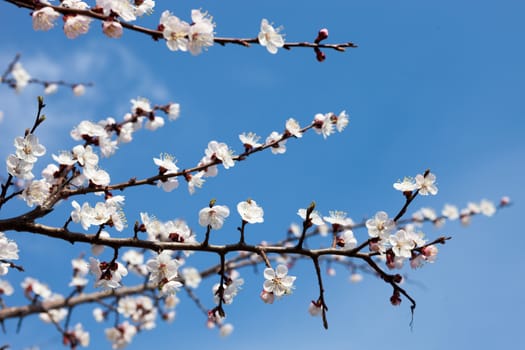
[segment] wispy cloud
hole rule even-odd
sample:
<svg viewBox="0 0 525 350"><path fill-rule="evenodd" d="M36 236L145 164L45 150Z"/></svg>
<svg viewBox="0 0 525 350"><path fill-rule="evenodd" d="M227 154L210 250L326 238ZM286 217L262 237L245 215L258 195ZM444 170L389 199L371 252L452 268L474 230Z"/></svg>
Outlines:
<svg viewBox="0 0 525 350"><path fill-rule="evenodd" d="M30 55L22 54L21 63L33 77L45 80L63 80L74 83L81 82L93 82L95 86L87 89L84 96L77 97L67 88L60 88L56 94L45 96L46 105L45 112L47 120L38 131L39 137L51 153L67 148L71 143L68 133L78 122L85 119L98 120L111 116L118 119L130 109L129 99L147 94L148 98L163 102L168 98L168 89L155 79L151 70L141 57L136 56L124 46L116 42L98 42L92 41L78 50L67 52L40 52ZM35 118L37 107L36 97L43 94L43 87L31 85L18 94L5 86L0 86L0 109L3 113L3 121L0 125L0 159L4 159L12 150L12 142L15 137L23 134L25 129L31 126ZM0 71L13 59L15 52L0 52Z"/></svg>

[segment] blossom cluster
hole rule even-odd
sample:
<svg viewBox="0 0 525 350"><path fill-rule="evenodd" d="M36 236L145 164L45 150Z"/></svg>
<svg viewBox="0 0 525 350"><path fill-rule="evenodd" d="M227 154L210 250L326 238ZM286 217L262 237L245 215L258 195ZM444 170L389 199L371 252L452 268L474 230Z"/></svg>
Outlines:
<svg viewBox="0 0 525 350"><path fill-rule="evenodd" d="M60 294L52 292L50 288L45 284L34 278L30 277L26 277L21 284L25 297L32 302L60 302L66 299ZM63 340L64 344L74 348L81 346L85 347L89 346L90 340L90 336L89 332L85 331L81 323L77 323L73 328L64 330L63 335ZM43 322L56 324L64 320L68 315L68 308L60 308L48 310L39 314L39 317Z"/></svg>
<svg viewBox="0 0 525 350"><path fill-rule="evenodd" d="M131 100L132 105L131 112L126 114L123 122L118 123L111 117L97 123L85 120L80 122L70 133L73 140L85 142L76 146L70 151L64 151L51 157L57 164L51 163L42 170L42 179L34 180L33 168L39 157L45 154L46 148L40 144L37 136L31 133L23 137L15 138L14 145L16 150L14 154L9 155L6 161L8 174L26 182L21 197L28 206L43 205L54 189L59 188L61 184L67 182L68 186L77 188L87 184L96 187L104 187L110 184L110 174L99 167L99 157L94 147L98 147L102 156L108 157L114 154L118 148L119 144L132 141L134 132L143 126L150 130L155 130L164 125L164 118L155 114L155 110L161 110L167 114L170 121L178 118L180 110L180 105L173 103L158 107L152 107L149 101L143 97ZM121 208L124 201L123 195L107 198L105 203L99 203L93 208L86 203L81 206L76 202L71 203L75 209L72 214L73 222L81 222L85 230L91 225L99 225L108 223L121 231L125 223L125 219ZM82 171L76 171L79 167Z"/></svg>
<svg viewBox="0 0 525 350"><path fill-rule="evenodd" d="M222 290L220 287L220 283L213 284L212 290L215 304L220 304L220 302L227 304L231 304L234 298L238 293L244 283L244 279L240 278L240 274L236 270L232 270L224 279L224 283L222 285Z"/></svg>
<svg viewBox="0 0 525 350"><path fill-rule="evenodd" d="M417 190L420 195L437 195L438 190L435 184L436 176L431 173L426 174L419 174L414 178L409 177L405 177L402 181L399 181L393 184L393 187L397 190L404 192L411 192Z"/></svg>
<svg viewBox="0 0 525 350"><path fill-rule="evenodd" d="M106 262L92 256L87 262L81 258L72 260L73 276L69 286L74 288L74 293L82 294L88 283L87 274L94 275L94 288L117 289L123 285L123 279L131 272L141 277L143 289L152 293L143 295L115 297L115 302L95 309L93 315L97 321L104 321L111 312L126 318L122 323L118 318L113 327L106 329L106 336L115 350L125 347L139 331L155 328L157 317L170 321L174 319L178 291L183 287L188 291L199 286L202 277L198 270L191 267L181 268L192 251L201 250L217 253L219 248L207 244L210 231L221 229L230 214L230 208L212 201L198 213L198 223L206 229L206 239L199 245L195 234L184 220L161 221L143 211L134 227L134 242L140 242L139 233L146 233L149 241L182 243L188 245L188 252L184 245L174 244L168 249L160 249L146 261L143 251L131 249L122 254L121 248L114 248L114 258ZM121 143L131 142L134 131L143 127L154 130L164 125L164 118L156 115L156 111L161 110L171 119L176 119L181 111L178 103L153 107L146 98L131 99L132 109L119 124L111 117L98 123L83 120L71 133L73 139L83 143L52 157L57 164L50 164L42 172L42 180L33 181L32 166L46 151L33 134L15 140L16 151L6 160L10 174L28 182L21 196L28 205L42 205L49 196L65 188L72 191L83 186L105 197L94 205L70 201L73 208L64 229L71 222L79 224L86 230L98 225L98 230L94 237L101 240L91 247L93 255L98 256L104 247L104 239L111 237L104 229L108 226L122 232L127 225L123 210L125 197L111 194L109 173L100 168L97 146L102 156L108 157L115 153ZM366 227L369 239L357 249L369 248L368 256L383 260L388 268L401 268L408 259L411 267L416 268L436 259L438 252L435 242L429 243L418 229L423 221L440 222L441 218L466 220L474 214L492 215L496 209L490 201L483 200L479 203L471 203L461 212L454 206L446 205L440 218L431 208L422 208L412 216L412 223L402 226L384 211L378 212L359 226L343 211L331 211L327 217L314 210L315 204L296 213L303 219L303 229L298 225L292 225L290 231L295 237L282 242L284 249L295 240L300 242L290 251L298 255L305 251L302 245L307 230L315 225L317 232L324 237L331 231L333 239L331 249L340 249L328 262L343 262L345 258L350 258L359 243L352 230L356 226ZM283 133L273 131L262 144L255 133L243 133L239 137L244 146L244 153L236 157L232 148L222 142L210 141L198 166L192 170L180 172L174 157L165 153L152 160L158 168L158 175L150 178L167 192L179 187L177 176L184 176L191 193L204 182L203 178L217 175L219 163L227 170L251 153L268 148L275 154L285 153L287 138L301 138L304 132L311 129L325 139L336 131L342 132L349 123L348 114L344 110L338 115L331 113L317 113L309 126L303 127L293 118L287 119ZM264 222L264 210L254 199L238 202L236 207L241 219L241 238L236 245L225 246L244 253L238 257L254 264L264 261L266 265L260 298L266 303L273 303L275 299L292 294L296 277L288 274L294 260L278 249L279 257L265 257L264 244L253 246L244 243L245 225ZM233 265L225 264L223 252L219 268L220 281L212 286L213 299L217 306L208 313L208 326L219 326L221 335L232 333L233 325L224 322L223 304L232 304L245 282ZM417 194L434 196L438 192L435 175L428 171L394 184L394 188L402 192L409 203ZM46 285L28 277L22 284L25 295L31 301L62 301L64 297L51 291ZM73 347L89 345L89 333L85 332L81 324L63 331L64 343ZM10 266L3 260L18 259L18 247L0 232L0 274ZM64 306L39 314L42 321L56 324L68 317L69 310ZM321 276L318 272L321 297L309 305L311 315L320 315L326 308L322 296ZM0 280L0 296L13 294L13 289L8 282ZM358 282L363 276L353 271L351 281ZM202 21L212 20L199 11ZM334 275L336 270L328 268L328 275ZM270 261L276 262L276 269L272 268ZM275 246L268 250L276 254ZM319 261L312 258L318 269ZM125 17L123 9L118 15Z"/></svg>
<svg viewBox="0 0 525 350"><path fill-rule="evenodd" d="M213 203L208 207L201 209L199 213L199 224L204 227L208 226L216 230L222 228L225 219L229 216L230 212L229 207L222 205L216 205ZM255 200L250 199L238 203L237 208L239 214L244 222L252 224L257 223L262 223L264 220L264 210L259 206Z"/></svg>
<svg viewBox="0 0 525 350"><path fill-rule="evenodd" d="M25 180L31 180L35 177L32 172L33 168L39 157L43 156L46 152L46 148L40 144L37 136L33 134L28 134L24 137L15 137L14 144L16 150L14 154L9 155L7 159L7 170L10 175Z"/></svg>
<svg viewBox="0 0 525 350"><path fill-rule="evenodd" d="M496 205L491 201L483 198L479 203L469 202L466 207L460 210L457 206L449 204L445 204L440 215L433 208L425 207L420 209L412 214L412 219L415 224L421 224L425 221L430 221L437 227L441 227L447 219L450 220L455 220L459 219L463 225L469 225L472 216L480 214L489 217L493 215L496 211Z"/></svg>
<svg viewBox="0 0 525 350"><path fill-rule="evenodd" d="M119 16L123 21L130 22L143 15L152 13L155 3L153 0L148 0L132 3L128 0L96 0L96 6L91 9L95 12L104 14L108 18L102 23L103 32L109 37L114 38L118 38L122 35L123 29L121 23L115 19ZM92 19L88 16L77 14L69 13L63 17L64 25L63 27L66 38L73 39L88 32ZM33 26L33 30L39 30L46 31L53 28L57 19L61 17L61 13L50 6L45 6L32 12ZM89 5L85 2L78 0L65 0L60 3L59 7L81 10L90 10ZM42 1L44 5L47 3Z"/></svg>
<svg viewBox="0 0 525 350"><path fill-rule="evenodd" d="M102 156L107 157L113 155L121 143L130 143L133 139L133 133L143 127L152 131L164 126L165 122L163 117L156 115L156 110L161 110L168 115L169 120L175 120L179 117L180 111L180 105L176 103L171 103L167 105L159 107L158 106L152 107L149 100L143 97L139 97L131 100L131 112L124 115L123 122L117 123L115 119L110 117L97 123L84 120L71 131L71 136L74 140L81 141L85 141L88 145L93 144L99 146ZM113 139L115 133L117 138Z"/></svg>
<svg viewBox="0 0 525 350"><path fill-rule="evenodd" d="M69 12L63 16L63 29L67 38L73 39L88 32L93 19L86 15L81 14L81 11L90 10L96 13L101 13L106 17L102 23L103 34L111 38L120 38L123 34L123 27L120 21L127 22L135 21L139 17L145 14L151 14L155 5L153 0L138 1L132 2L128 0L96 0L96 5L91 8L86 2L78 0L63 0L58 7L80 10L78 14ZM157 30L161 32L169 51L188 51L194 55L198 55L203 51L214 44L214 30L216 25L209 13L194 8L191 12L191 23L187 22L174 15L168 10L162 12ZM256 39L260 45L267 48L268 52L274 54L285 45L283 36L280 32L282 28L274 28L266 19L262 19L259 32ZM53 8L46 2L42 0L43 7L32 12L33 29L44 31L52 29L61 15L58 8Z"/></svg>
<svg viewBox="0 0 525 350"><path fill-rule="evenodd" d="M105 202L98 202L93 208L86 201L82 206L74 200L71 203L74 209L71 213L71 218L74 223L81 223L84 230L88 230L91 225L98 226L106 224L113 227L118 231L122 231L125 227L126 221L122 208L124 201L124 196L109 196Z"/></svg>
<svg viewBox="0 0 525 350"><path fill-rule="evenodd" d="M36 83L44 86L44 93L47 95L53 94L58 91L59 85L63 86L67 86L71 88L75 96L82 96L85 92L85 85L81 83L69 83L62 81L52 82L54 81L43 81L38 79L34 79L18 60L20 56L18 54L8 68L9 69L0 79L0 83L6 84L12 88L19 94L25 87L31 83Z"/></svg>
<svg viewBox="0 0 525 350"><path fill-rule="evenodd" d="M198 170L193 173L189 171L181 172L173 155L165 153L153 158L153 162L159 168L158 175L163 177L156 184L167 192L177 189L180 183L176 176L183 175L187 183L189 193L194 195L196 188L201 188L207 177L214 177L218 175L218 164L222 164L225 169L229 169L235 166L235 162L241 159L226 143L213 140L208 143L203 156L197 165ZM290 117L286 122L284 133L272 132L266 139L265 143L259 143L260 137L252 132L239 134L239 138L244 147L245 153L249 153L264 148L269 148L273 154L283 154L286 150L286 140L291 137L301 138L304 131L310 128L325 138L332 134L336 130L341 133L349 122L348 114L343 110L338 116L332 113L316 114L312 123L309 127L301 128L298 122ZM136 100L132 100L134 113L141 115L151 113L151 108L147 100L140 98ZM146 128L151 128L158 123L154 121L159 119L159 125L164 123L161 117L150 118L151 124ZM126 134L123 126L119 131L121 135ZM124 120L131 120L128 116ZM178 114L178 104L176 110Z"/></svg>
<svg viewBox="0 0 525 350"><path fill-rule="evenodd" d="M9 271L10 263L9 265L8 260L15 260L19 259L18 250L19 252L18 245L13 241L8 239L3 232L0 232L0 276L6 275ZM0 279L0 300L3 295L12 295L14 291L10 283L6 280Z"/></svg>
<svg viewBox="0 0 525 350"><path fill-rule="evenodd" d="M20 62L16 62L12 67L10 73L12 76L14 80L14 87L17 92L19 92L23 90L29 83L31 79L30 75Z"/></svg>
<svg viewBox="0 0 525 350"><path fill-rule="evenodd" d="M146 264L147 268L150 273L149 281L155 284L160 291L161 295L175 294L182 285L181 281L175 280L178 276L178 268L181 264L177 259L173 259L170 251L163 251L153 259L148 260Z"/></svg>
<svg viewBox="0 0 525 350"><path fill-rule="evenodd" d="M195 234L184 220L179 219L175 220L170 220L163 222L150 215L144 212L140 214L142 225L138 228L142 232L146 232L148 236L148 240L166 242L174 242L191 244L196 242Z"/></svg>
<svg viewBox="0 0 525 350"><path fill-rule="evenodd" d="M166 41L167 47L172 51L189 51L192 55L197 55L201 53L203 49L212 46L214 42L214 31L215 25L211 16L195 9L191 11L192 24L190 24L173 15L168 11L163 12L160 19L159 30L161 30Z"/></svg>

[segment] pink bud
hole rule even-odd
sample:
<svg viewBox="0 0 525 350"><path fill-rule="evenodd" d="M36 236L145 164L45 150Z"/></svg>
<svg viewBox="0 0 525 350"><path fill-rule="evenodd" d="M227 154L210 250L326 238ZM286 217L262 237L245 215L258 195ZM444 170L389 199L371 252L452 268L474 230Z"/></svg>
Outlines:
<svg viewBox="0 0 525 350"><path fill-rule="evenodd" d="M269 293L263 290L260 294L260 297L263 302L267 304L273 304L274 300L275 297L273 293Z"/></svg>
<svg viewBox="0 0 525 350"><path fill-rule="evenodd" d="M317 37L315 40L315 43L319 43L323 40L327 38L328 38L328 29L324 28L320 30L319 31Z"/></svg>
<svg viewBox="0 0 525 350"><path fill-rule="evenodd" d="M316 57L317 61L322 62L326 59L326 55L318 48L316 47L314 48L316 55Z"/></svg>
<svg viewBox="0 0 525 350"><path fill-rule="evenodd" d="M398 292L397 294L396 292L391 296L390 300L392 305L396 306L401 304L401 299Z"/></svg>
<svg viewBox="0 0 525 350"><path fill-rule="evenodd" d="M438 250L436 246L432 245L428 246L427 246L422 249L422 253L427 257L433 256L437 255Z"/></svg>

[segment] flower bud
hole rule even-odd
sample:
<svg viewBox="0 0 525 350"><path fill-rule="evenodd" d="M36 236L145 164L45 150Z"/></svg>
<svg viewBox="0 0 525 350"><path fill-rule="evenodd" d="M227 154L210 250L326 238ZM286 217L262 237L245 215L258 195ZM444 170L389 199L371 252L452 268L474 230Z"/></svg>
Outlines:
<svg viewBox="0 0 525 350"><path fill-rule="evenodd" d="M80 84L76 84L78 85L73 86L73 92L75 96L81 96L85 93L85 89L84 85Z"/></svg>
<svg viewBox="0 0 525 350"><path fill-rule="evenodd" d="M123 33L123 29L122 25L118 22L114 21L102 21L102 26L104 34L111 38L119 38L121 37Z"/></svg>
<svg viewBox="0 0 525 350"><path fill-rule="evenodd" d="M391 296L390 301L392 305L396 306L400 305L402 300L401 299L398 292L393 292L395 293Z"/></svg>
<svg viewBox="0 0 525 350"><path fill-rule="evenodd" d="M315 43L319 43L323 40L327 38L328 38L328 29L324 28L320 30L319 31L317 37L315 40Z"/></svg>
<svg viewBox="0 0 525 350"><path fill-rule="evenodd" d="M326 58L326 56L319 48L315 47L314 50L316 54L316 58L318 62L323 62Z"/></svg>
<svg viewBox="0 0 525 350"><path fill-rule="evenodd" d="M274 301L275 297L273 293L269 293L263 290L260 294L260 297L263 302L267 304L272 304Z"/></svg>

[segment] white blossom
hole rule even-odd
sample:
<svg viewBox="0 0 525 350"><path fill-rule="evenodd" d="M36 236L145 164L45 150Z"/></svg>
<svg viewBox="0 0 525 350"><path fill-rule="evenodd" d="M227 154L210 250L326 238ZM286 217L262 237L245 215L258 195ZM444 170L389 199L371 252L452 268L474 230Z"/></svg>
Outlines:
<svg viewBox="0 0 525 350"><path fill-rule="evenodd" d="M271 144L271 150L273 154L282 154L286 152L286 147L285 145L287 140L283 140L277 143L274 143L282 138L282 135L275 131L273 131L267 138L265 143L266 145Z"/></svg>
<svg viewBox="0 0 525 350"><path fill-rule="evenodd" d="M30 207L37 205L42 205L48 197L51 186L46 180L38 180L36 181L32 181L24 190L20 196L26 203Z"/></svg>
<svg viewBox="0 0 525 350"><path fill-rule="evenodd" d="M153 158L154 162L159 168L159 174L164 175L176 174L179 170L175 163L174 159L175 159L172 155L166 154L161 154L159 158ZM177 177L171 177L164 180L158 181L158 187L163 187L164 191L169 192L178 187L179 183Z"/></svg>
<svg viewBox="0 0 525 350"><path fill-rule="evenodd" d="M135 10L135 15L140 17L144 15L145 14L150 15L153 11L153 9L155 5L155 1L151 0L144 0L140 5L136 5Z"/></svg>
<svg viewBox="0 0 525 350"><path fill-rule="evenodd" d="M332 113L327 113L325 114L319 113L314 116L314 126L313 130L318 134L322 134L324 138L325 139L334 132L334 125L332 122Z"/></svg>
<svg viewBox="0 0 525 350"><path fill-rule="evenodd" d="M245 148L245 149L249 150L262 146L262 144L258 142L260 138L259 136L252 132L248 132L250 133L243 133L239 135L239 139L243 144Z"/></svg>
<svg viewBox="0 0 525 350"><path fill-rule="evenodd" d="M88 347L90 342L90 336L89 332L85 331L81 323L77 323L74 328L73 331L70 332L71 336L75 338L76 342L78 342L79 345L84 347Z"/></svg>
<svg viewBox="0 0 525 350"><path fill-rule="evenodd" d="M181 20L176 16L172 15L169 11L164 11L161 16L160 21L160 25L162 28L163 35L166 40L166 43L169 49L173 51L188 51L188 40L187 36L189 35L190 25L186 22Z"/></svg>
<svg viewBox="0 0 525 350"><path fill-rule="evenodd" d="M199 10L194 9L191 16L193 22L189 29L188 37L189 39L188 45L188 49L193 55L197 55L201 53L203 48L207 48L213 45L214 41L214 29L215 25L212 21L212 17L207 14L208 13L203 13Z"/></svg>
<svg viewBox="0 0 525 350"><path fill-rule="evenodd" d="M327 216L323 217L324 221L325 221L333 225L337 225L345 227L346 226L350 226L354 225L354 223L352 219L347 217L347 213L342 211L331 211L329 212L330 216L326 217Z"/></svg>
<svg viewBox="0 0 525 350"><path fill-rule="evenodd" d="M228 283L223 284L222 299L223 304L231 304L234 298L238 293L244 283L244 279L240 278L238 272L234 271L233 272ZM220 304L219 303L221 296L219 292L219 288L220 284L216 283L212 289L214 296L214 300L216 304Z"/></svg>
<svg viewBox="0 0 525 350"><path fill-rule="evenodd" d="M138 266L143 264L144 262L144 254L134 249L131 249L127 251L122 255L122 260L128 264L134 266Z"/></svg>
<svg viewBox="0 0 525 350"><path fill-rule="evenodd" d="M292 294L293 284L296 278L295 276L288 276L288 268L283 264L277 266L276 270L269 268L265 268L264 273L265 280L263 285L264 291L268 293L272 293L278 297L285 295Z"/></svg>
<svg viewBox="0 0 525 350"><path fill-rule="evenodd" d="M113 289L121 286L120 282L123 276L127 276L127 269L121 264L117 262L108 263L106 262L101 262L97 259L91 257L89 265L90 267L90 273L95 276L95 287L100 287Z"/></svg>
<svg viewBox="0 0 525 350"><path fill-rule="evenodd" d="M199 224L204 227L211 226L211 228L215 230L220 229L223 225L225 218L229 216L230 212L228 207L220 205L214 205L214 206L201 209L199 213Z"/></svg>
<svg viewBox="0 0 525 350"><path fill-rule="evenodd" d="M65 17L66 19L64 25L64 31L67 38L72 39L76 38L80 35L85 34L89 31L89 26L92 20L91 18L85 16L77 15L69 15Z"/></svg>
<svg viewBox="0 0 525 350"><path fill-rule="evenodd" d="M54 25L56 20L62 15L50 7L47 6L33 12L32 17L33 29L36 30L46 31L51 29Z"/></svg>
<svg viewBox="0 0 525 350"><path fill-rule="evenodd" d="M74 158L72 153L68 151L61 151L58 156L52 153L52 157L54 161L61 165L69 166L73 165L77 163L77 160Z"/></svg>
<svg viewBox="0 0 525 350"><path fill-rule="evenodd" d="M70 134L73 139L77 141L83 141L84 137L88 136L89 137L105 137L107 134L103 126L86 120L80 122L78 126L73 129Z"/></svg>
<svg viewBox="0 0 525 350"><path fill-rule="evenodd" d="M94 256L98 256L102 254L105 248L105 246L104 245L94 244L92 245L91 246L91 252ZM105 230L102 230L99 235L100 240L101 239L105 239L110 238L110 234Z"/></svg>
<svg viewBox="0 0 525 350"><path fill-rule="evenodd" d="M108 20L102 22L103 33L110 38L120 38L123 34L123 29L122 25L118 22L112 20Z"/></svg>
<svg viewBox="0 0 525 350"><path fill-rule="evenodd" d="M262 19L260 29L258 36L258 40L261 46L265 46L270 54L277 54L278 48L282 48L284 46L284 42L283 35L279 33L281 29L279 28L275 28L269 23L267 19Z"/></svg>
<svg viewBox="0 0 525 350"><path fill-rule="evenodd" d="M419 194L424 195L436 195L438 191L437 187L435 185L436 177L433 173L429 173L425 176L424 176L420 174L417 175L415 179L417 188L419 190Z"/></svg>
<svg viewBox="0 0 525 350"><path fill-rule="evenodd" d="M13 66L11 73L13 77L15 80L15 88L17 92L19 92L24 88L26 87L29 82L31 78L31 77L27 71L25 70L20 62L16 62Z"/></svg>
<svg viewBox="0 0 525 350"><path fill-rule="evenodd" d="M351 274L349 280L350 278L350 282L355 283L361 282L363 279L363 275L358 273L355 273L355 272Z"/></svg>
<svg viewBox="0 0 525 350"><path fill-rule="evenodd" d="M197 269L192 267L187 267L189 268L183 268L181 271L182 276L184 280L184 285L191 288L196 289L199 285L202 279Z"/></svg>
<svg viewBox="0 0 525 350"><path fill-rule="evenodd" d="M322 312L322 305L315 303L317 302L311 301L308 308L308 311L311 316L319 316Z"/></svg>
<svg viewBox="0 0 525 350"><path fill-rule="evenodd" d="M201 171L196 174L186 174L186 177L189 178L188 185L188 190L190 194L194 194L195 192L195 188L201 188L203 184L206 181L202 178L206 173L203 171Z"/></svg>
<svg viewBox="0 0 525 350"><path fill-rule="evenodd" d="M229 336L233 331L234 329L233 325L229 323L227 323L220 326L219 331L220 335L223 337Z"/></svg>
<svg viewBox="0 0 525 350"><path fill-rule="evenodd" d="M445 204L441 214L450 220L455 220L459 218L459 211L457 207L453 205L447 204Z"/></svg>
<svg viewBox="0 0 525 350"><path fill-rule="evenodd" d="M357 241L354 235L352 230L346 230L342 233L342 237L344 241L344 248L347 249L352 249L356 247L357 245Z"/></svg>
<svg viewBox="0 0 525 350"><path fill-rule="evenodd" d="M58 309L52 309L45 312L39 313L39 317L43 322L48 323L59 323L67 316L68 312L67 308L60 308ZM53 294L46 298L46 302L55 301L59 301L64 300L64 296L57 294Z"/></svg>
<svg viewBox="0 0 525 350"><path fill-rule="evenodd" d="M336 126L336 128L338 132L342 132L345 129L349 122L349 117L347 113L343 110L337 117Z"/></svg>
<svg viewBox="0 0 525 350"><path fill-rule="evenodd" d="M176 259L172 259L170 251L164 250L154 258L147 261L146 265L148 270L150 273L149 281L155 284L160 285L169 281L177 277L178 275L178 268L181 263Z"/></svg>
<svg viewBox="0 0 525 350"><path fill-rule="evenodd" d="M176 103L170 103L168 107L168 116L169 120L173 121L179 118L180 114L180 104Z"/></svg>
<svg viewBox="0 0 525 350"><path fill-rule="evenodd" d="M0 299L2 295L4 295L9 296L13 294L14 290L10 283L8 281L4 280L0 280Z"/></svg>
<svg viewBox="0 0 525 350"><path fill-rule="evenodd" d="M33 163L30 163L19 158L16 155L12 154L8 156L6 162L7 168L7 172L11 175L19 178L25 180L31 180L34 178L34 174L32 172L33 167Z"/></svg>
<svg viewBox="0 0 525 350"><path fill-rule="evenodd" d="M312 223L313 224L317 226L323 225L325 223L324 222L321 215L318 211L314 210L310 213L310 219ZM297 215L298 215L304 220L302 221L306 220L307 213L307 209L298 209Z"/></svg>
<svg viewBox="0 0 525 350"><path fill-rule="evenodd" d="M83 1L79 0L63 0L60 5L61 7L77 9L85 10L88 9L89 5Z"/></svg>
<svg viewBox="0 0 525 350"><path fill-rule="evenodd" d="M124 322L115 327L111 328L105 330L105 334L107 338L112 344L112 349L121 349L125 347L130 344L133 338L137 332L137 328L133 325L128 322L129 321L124 321Z"/></svg>
<svg viewBox="0 0 525 350"><path fill-rule="evenodd" d="M248 199L247 201L239 202L237 206L238 211L243 220L251 224L257 223L261 223L264 221L263 217L264 213L263 209L259 206L257 204L254 200Z"/></svg>
<svg viewBox="0 0 525 350"><path fill-rule="evenodd" d="M235 165L233 158L233 151L229 149L229 147L224 143L220 143L216 141L210 141L207 148L205 152L206 157L211 160L218 159L221 161L225 169L232 167Z"/></svg>
<svg viewBox="0 0 525 350"><path fill-rule="evenodd" d="M92 312L93 314L93 316L96 322L103 322L105 319L105 315L104 311L100 308L96 307L98 308L94 308Z"/></svg>
<svg viewBox="0 0 525 350"><path fill-rule="evenodd" d="M164 223L162 240L171 241L182 243L187 243L189 244L196 243L195 235L184 220L179 219L177 220L171 220Z"/></svg>
<svg viewBox="0 0 525 350"><path fill-rule="evenodd" d="M493 202L489 201L490 200L483 199L480 203L479 205L481 214L485 215L486 216L492 216L496 212L496 208Z"/></svg>
<svg viewBox="0 0 525 350"><path fill-rule="evenodd" d="M288 132L292 135L298 138L301 138L303 135L301 128L299 124L295 119L291 118L289 118L286 123L285 127Z"/></svg>
<svg viewBox="0 0 525 350"><path fill-rule="evenodd" d="M386 239L391 232L395 229L395 224L393 220L389 218L387 212L381 211L376 213L374 217L366 221L366 228L367 226L369 236L373 238L378 237L382 239Z"/></svg>
<svg viewBox="0 0 525 350"><path fill-rule="evenodd" d="M109 185L110 181L111 181L109 173L97 167L84 167L83 173L86 178L90 180L93 184L100 186L105 186Z"/></svg>
<svg viewBox="0 0 525 350"><path fill-rule="evenodd" d="M37 161L37 157L40 157L44 155L46 151L45 147L39 143L38 137L33 134L29 134L23 138L19 137L15 138L14 145L16 149L16 156L21 159L29 163L34 163Z"/></svg>
<svg viewBox="0 0 525 350"><path fill-rule="evenodd" d="M389 242L392 246L392 250L396 256L396 257L409 258L411 257L411 250L416 246L410 234L409 234L404 230L399 230L393 235L389 236Z"/></svg>
<svg viewBox="0 0 525 350"><path fill-rule="evenodd" d="M0 232L0 260L14 260L19 259L18 253L19 251L18 247L16 242L8 239L3 232Z"/></svg>
<svg viewBox="0 0 525 350"><path fill-rule="evenodd" d="M417 187L417 186L414 179L410 177L404 177L404 179L393 184L394 189L404 192L411 192L418 188Z"/></svg>
<svg viewBox="0 0 525 350"><path fill-rule="evenodd" d="M426 207L424 207L420 209L420 211L424 218L428 220L433 221L437 219L437 215L434 209L432 208Z"/></svg>
<svg viewBox="0 0 525 350"><path fill-rule="evenodd" d="M51 295L51 291L48 286L35 279L27 276L21 284L22 287L26 293L28 293L32 292L34 295L42 297L44 299L49 298Z"/></svg>
<svg viewBox="0 0 525 350"><path fill-rule="evenodd" d="M107 16L112 12L118 14L123 20L127 22L136 20L135 13L135 6L131 4L129 0L97 0L96 5L103 10L103 14Z"/></svg>

